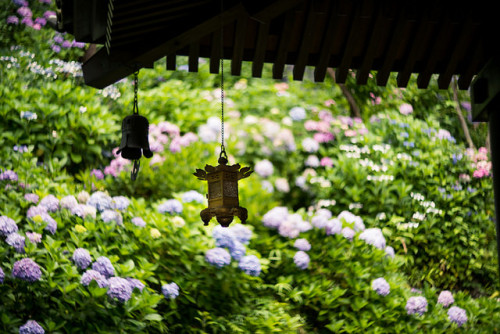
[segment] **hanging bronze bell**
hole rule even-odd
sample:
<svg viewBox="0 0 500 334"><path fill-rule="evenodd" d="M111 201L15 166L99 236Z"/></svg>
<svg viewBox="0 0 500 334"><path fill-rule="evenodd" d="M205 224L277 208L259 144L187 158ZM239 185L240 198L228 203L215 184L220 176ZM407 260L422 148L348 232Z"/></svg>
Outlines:
<svg viewBox="0 0 500 334"><path fill-rule="evenodd" d="M248 217L248 213L246 209L239 206L238 189L238 181L249 176L252 172L249 167L240 168L240 164L231 165L227 165L227 157L223 157L224 150L218 160L219 165L215 167L210 165L205 165L205 170L197 169L195 175L198 179L208 181L208 207L199 213L205 225L208 225L209 221L215 216L220 224L224 227L228 227L233 220L234 216L239 217L242 223L245 223Z"/></svg>
<svg viewBox="0 0 500 334"><path fill-rule="evenodd" d="M125 117L122 123L122 137L120 147L116 154L121 154L122 157L129 160L139 160L143 154L146 158L150 158L154 155L150 149L148 135L149 129L149 123L146 117L136 114Z"/></svg>

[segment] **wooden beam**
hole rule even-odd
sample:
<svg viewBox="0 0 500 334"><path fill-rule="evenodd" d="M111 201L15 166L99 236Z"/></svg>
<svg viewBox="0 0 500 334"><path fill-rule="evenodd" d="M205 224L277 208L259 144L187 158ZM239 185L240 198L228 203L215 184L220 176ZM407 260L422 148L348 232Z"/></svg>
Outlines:
<svg viewBox="0 0 500 334"><path fill-rule="evenodd" d="M166 60L166 69L168 70L175 71L176 69L176 56L175 52L167 55Z"/></svg>
<svg viewBox="0 0 500 334"><path fill-rule="evenodd" d="M281 31L280 39L278 47L276 54L276 59L273 65L273 79L282 79L283 77L284 67L286 60L289 45L290 41L290 37L294 22L295 14L295 10L293 9L286 13L283 27Z"/></svg>
<svg viewBox="0 0 500 334"><path fill-rule="evenodd" d="M266 52L267 48L267 43L269 32L269 26L270 26L269 22L262 22L257 26L259 26L258 31L258 36L255 47L255 53L252 64L252 77L262 77L262 71Z"/></svg>
<svg viewBox="0 0 500 334"><path fill-rule="evenodd" d="M214 74L218 74L219 72L220 67L221 51L221 46L222 42L221 37L222 33L220 29L213 32L212 37L210 56L210 73Z"/></svg>
<svg viewBox="0 0 500 334"><path fill-rule="evenodd" d="M485 54L484 45L482 40L478 40L473 50L474 50L473 55L470 61L467 65L466 69L462 74L461 72L458 81L458 85L459 89L464 90L468 89L470 85L475 74L482 70L482 67L485 63L485 59L483 58Z"/></svg>
<svg viewBox="0 0 500 334"><path fill-rule="evenodd" d="M233 46L233 51L231 65L231 74L235 76L241 75L241 70L242 64L243 54L245 43L246 28L248 20L248 16L242 12L236 19L236 27L235 31L234 40L232 44Z"/></svg>
<svg viewBox="0 0 500 334"><path fill-rule="evenodd" d="M198 72L199 54L199 50L200 48L198 40L197 42L192 43L189 47L188 68L189 72Z"/></svg>
<svg viewBox="0 0 500 334"><path fill-rule="evenodd" d="M316 24L316 15L314 11L314 4L309 2L307 10L306 19L304 25L303 32L299 49L298 56L293 68L293 80L302 80L304 73L313 40L313 35L315 30Z"/></svg>

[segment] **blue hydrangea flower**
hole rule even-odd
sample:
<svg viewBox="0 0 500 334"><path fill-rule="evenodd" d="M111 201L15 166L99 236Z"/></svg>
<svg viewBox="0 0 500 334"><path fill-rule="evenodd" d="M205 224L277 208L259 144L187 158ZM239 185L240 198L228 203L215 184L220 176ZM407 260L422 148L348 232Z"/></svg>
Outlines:
<svg viewBox="0 0 500 334"><path fill-rule="evenodd" d="M308 241L307 239L301 238L300 239L296 239L294 243L294 247L301 251L308 251L311 249L311 245Z"/></svg>
<svg viewBox="0 0 500 334"><path fill-rule="evenodd" d="M393 247L389 246L388 245L385 249L386 256L388 256L392 258L396 257L395 256L395 252Z"/></svg>
<svg viewBox="0 0 500 334"><path fill-rule="evenodd" d="M236 239L238 241L243 244L248 244L252 236L252 231L247 227L241 224L237 224L230 227L229 228L232 233Z"/></svg>
<svg viewBox="0 0 500 334"><path fill-rule="evenodd" d="M136 226L140 227L144 227L146 226L146 222L140 217L135 217L133 218L132 218L131 222Z"/></svg>
<svg viewBox="0 0 500 334"><path fill-rule="evenodd" d="M51 234L55 234L55 233L57 230L57 222L47 213L41 215L43 221L47 223L47 225L44 230L48 230Z"/></svg>
<svg viewBox="0 0 500 334"><path fill-rule="evenodd" d="M0 266L0 283L1 285L4 281L5 275L3 270Z"/></svg>
<svg viewBox="0 0 500 334"><path fill-rule="evenodd" d="M212 231L212 236L215 240L216 245L217 247L226 248L232 248L234 244L237 240L235 236L230 228L219 226L221 225L216 225Z"/></svg>
<svg viewBox="0 0 500 334"><path fill-rule="evenodd" d="M325 226L325 230L327 235L331 235L340 234L342 230L342 224L339 219L335 218L328 220Z"/></svg>
<svg viewBox="0 0 500 334"><path fill-rule="evenodd" d="M78 205L77 199L72 195L69 195L64 197L60 200L60 204L61 208L70 210L74 207Z"/></svg>
<svg viewBox="0 0 500 334"><path fill-rule="evenodd" d="M10 233L6 239L6 243L15 248L16 252L24 254L25 252L24 248L25 246L25 237L17 233Z"/></svg>
<svg viewBox="0 0 500 334"><path fill-rule="evenodd" d="M158 211L161 213L178 214L182 213L183 209L182 203L175 199L170 199L158 205Z"/></svg>
<svg viewBox="0 0 500 334"><path fill-rule="evenodd" d="M260 161L256 163L254 167L254 171L260 176L265 178L270 176L271 175L272 175L274 170L273 165L269 160L265 159Z"/></svg>
<svg viewBox="0 0 500 334"><path fill-rule="evenodd" d="M289 112L289 116L295 121L301 121L305 119L306 117L306 111L304 108L300 107L293 107Z"/></svg>
<svg viewBox="0 0 500 334"><path fill-rule="evenodd" d="M115 274L114 268L111 262L107 257L103 256L101 256L93 263L92 268L94 270L98 272L104 276L106 278L108 278L114 276Z"/></svg>
<svg viewBox="0 0 500 334"><path fill-rule="evenodd" d="M271 228L278 229L282 222L287 220L289 213L287 208L282 206L277 206L279 207L275 207L269 211L265 214L264 215L262 219L263 225L269 228Z"/></svg>
<svg viewBox="0 0 500 334"><path fill-rule="evenodd" d="M254 255L247 255L240 259L238 267L242 270L242 271L249 275L254 276L259 276L261 271L261 265L259 259Z"/></svg>
<svg viewBox="0 0 500 334"><path fill-rule="evenodd" d="M238 241L235 241L233 245L229 250L231 257L237 261L239 261L246 253L246 248L243 244Z"/></svg>
<svg viewBox="0 0 500 334"><path fill-rule="evenodd" d="M230 264L231 260L231 255L226 249L218 247L209 250L206 252L205 257L206 261L212 265L217 266L215 267L221 268L225 266Z"/></svg>
<svg viewBox="0 0 500 334"><path fill-rule="evenodd" d="M94 207L99 211L101 212L108 209L112 209L113 207L113 201L111 197L105 193L100 191L97 191L92 194L87 201L86 205L90 205Z"/></svg>
<svg viewBox="0 0 500 334"><path fill-rule="evenodd" d="M86 269L90 264L92 262L90 254L86 249L81 248L77 248L74 252L72 258L73 262L81 269Z"/></svg>
<svg viewBox="0 0 500 334"><path fill-rule="evenodd" d="M44 207L50 212L54 212L58 210L59 208L59 200L53 195L50 194L46 196L40 201L39 206Z"/></svg>
<svg viewBox="0 0 500 334"><path fill-rule="evenodd" d="M121 210L122 211L127 209L130 203L130 200L124 196L116 196L112 198L113 208L117 210Z"/></svg>
<svg viewBox="0 0 500 334"><path fill-rule="evenodd" d="M303 251L298 251L294 256L294 258L293 259L295 264L298 268L303 270L308 268L310 262L310 258L308 254Z"/></svg>
<svg viewBox="0 0 500 334"><path fill-rule="evenodd" d="M34 282L40 280L42 274L41 270L39 266L36 262L29 258L24 258L15 262L12 271L12 277L23 280L29 282Z"/></svg>
<svg viewBox="0 0 500 334"><path fill-rule="evenodd" d="M7 216L0 216L0 235L4 236L8 236L9 234L14 233L18 231L18 227L14 220Z"/></svg>
<svg viewBox="0 0 500 334"><path fill-rule="evenodd" d="M132 290L134 289L138 289L141 293L145 286L140 280L133 278L126 278L132 288Z"/></svg>
<svg viewBox="0 0 500 334"><path fill-rule="evenodd" d="M456 306L451 306L447 313L448 314L448 318L451 322L455 323L460 327L467 322L468 318L465 310L461 308Z"/></svg>
<svg viewBox="0 0 500 334"><path fill-rule="evenodd" d="M44 334L45 332L43 328L34 320L28 320L26 323L19 328L19 334Z"/></svg>
<svg viewBox="0 0 500 334"><path fill-rule="evenodd" d="M447 307L452 304L454 303L454 298L451 292L447 290L444 290L443 292L442 290L438 297L437 303L441 304L445 307Z"/></svg>
<svg viewBox="0 0 500 334"><path fill-rule="evenodd" d="M365 230L359 235L359 239L364 241L368 244L372 245L379 249L384 250L386 246L386 241L384 237L380 228L370 228Z"/></svg>
<svg viewBox="0 0 500 334"><path fill-rule="evenodd" d="M124 303L129 300L132 294L133 289L127 279L119 277L112 277L108 279L108 289L107 293L110 298L117 299L119 302Z"/></svg>
<svg viewBox="0 0 500 334"><path fill-rule="evenodd" d="M173 282L171 283L162 285L162 292L166 299L175 299L178 297L179 293L179 288L177 284Z"/></svg>
<svg viewBox="0 0 500 334"><path fill-rule="evenodd" d="M409 298L406 304L405 309L407 310L407 314L410 315L414 314L423 315L427 310L427 301L425 297L421 296L414 296Z"/></svg>
<svg viewBox="0 0 500 334"><path fill-rule="evenodd" d="M373 280L371 285L372 289L373 290L378 294L382 296L385 296L389 294L390 292L390 287L387 281L382 277L381 277L374 280Z"/></svg>
<svg viewBox="0 0 500 334"><path fill-rule="evenodd" d="M120 212L113 210L107 210L109 209L102 211L101 216L102 220L107 223L114 221L118 225L123 225L123 218Z"/></svg>
<svg viewBox="0 0 500 334"><path fill-rule="evenodd" d="M108 284L107 278L97 271L92 269L88 269L82 276L80 282L82 285L87 286L91 283L92 279L96 281L99 287L103 288L107 286Z"/></svg>
<svg viewBox="0 0 500 334"><path fill-rule="evenodd" d="M182 202L187 203L194 202L202 204L205 202L205 196L202 194L194 190L190 190L182 194Z"/></svg>

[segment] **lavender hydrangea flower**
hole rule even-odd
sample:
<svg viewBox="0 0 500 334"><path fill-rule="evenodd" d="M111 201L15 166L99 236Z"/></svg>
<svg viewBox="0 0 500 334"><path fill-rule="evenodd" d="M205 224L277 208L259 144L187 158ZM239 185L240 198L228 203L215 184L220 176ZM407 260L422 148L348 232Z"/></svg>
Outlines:
<svg viewBox="0 0 500 334"><path fill-rule="evenodd" d="M108 289L107 293L109 297L116 299L120 302L124 303L129 300L132 294L132 288L128 280L120 277L112 277L108 279Z"/></svg>
<svg viewBox="0 0 500 334"><path fill-rule="evenodd" d="M35 282L41 279L42 272L39 266L36 262L29 258L24 258L15 262L12 270L12 274L14 278L20 279L29 282Z"/></svg>
<svg viewBox="0 0 500 334"><path fill-rule="evenodd" d="M19 18L18 17L14 15L11 15L7 17L6 22L8 24L16 24L16 26L19 22Z"/></svg>
<svg viewBox="0 0 500 334"><path fill-rule="evenodd" d="M206 252L205 257L206 261L212 265L217 266L215 267L221 268L225 266L230 264L231 260L231 256L229 252L225 249L223 248L218 247L211 249Z"/></svg>
<svg viewBox="0 0 500 334"><path fill-rule="evenodd" d="M136 226L140 227L144 227L146 226L146 222L140 217L135 217L133 218L132 218L131 222Z"/></svg>
<svg viewBox="0 0 500 334"><path fill-rule="evenodd" d="M354 230L348 227L344 227L341 232L344 237L345 238L350 240L351 241L352 241L355 234Z"/></svg>
<svg viewBox="0 0 500 334"><path fill-rule="evenodd" d="M44 207L50 212L54 212L58 210L59 208L59 200L53 195L50 194L46 196L40 201L39 206Z"/></svg>
<svg viewBox="0 0 500 334"><path fill-rule="evenodd" d="M390 287L387 281L382 277L381 277L374 280L373 280L371 285L372 289L373 290L378 294L382 296L385 296L389 294L390 292Z"/></svg>
<svg viewBox="0 0 500 334"><path fill-rule="evenodd" d="M33 218L38 215L47 214L47 208L42 206L31 206L27 211L27 218Z"/></svg>
<svg viewBox="0 0 500 334"><path fill-rule="evenodd" d="M308 268L310 262L310 258L308 254L303 251L298 251L294 256L294 258L293 259L295 264L299 269L304 270Z"/></svg>
<svg viewBox="0 0 500 334"><path fill-rule="evenodd" d="M0 181L18 181L18 174L11 170L6 170L0 173Z"/></svg>
<svg viewBox="0 0 500 334"><path fill-rule="evenodd" d="M194 190L190 190L182 194L182 202L187 203L194 202L202 204L205 202L205 196L202 194Z"/></svg>
<svg viewBox="0 0 500 334"><path fill-rule="evenodd" d="M319 143L315 140L312 138L304 138L302 142L302 147L306 152L311 153L317 152L319 149Z"/></svg>
<svg viewBox="0 0 500 334"><path fill-rule="evenodd" d="M97 191L92 194L87 201L86 205L90 205L94 207L99 211L101 212L105 210L112 209L113 207L113 201L111 197L105 193L100 191Z"/></svg>
<svg viewBox="0 0 500 334"><path fill-rule="evenodd" d="M409 298L406 304L405 309L407 310L407 314L409 315L416 314L423 315L427 310L427 301L425 297L421 296L414 296Z"/></svg>
<svg viewBox="0 0 500 334"><path fill-rule="evenodd" d="M272 228L276 229L280 226L282 222L286 220L289 214L287 208L282 206L278 206L280 207L275 207L269 211L263 216L262 221L265 227Z"/></svg>
<svg viewBox="0 0 500 334"><path fill-rule="evenodd" d="M314 155L309 155L307 159L305 160L304 164L305 166L315 168L320 166L320 161L318 157Z"/></svg>
<svg viewBox="0 0 500 334"><path fill-rule="evenodd" d="M26 232L26 236L27 236L31 243L36 244L41 242L42 235L38 233L34 232Z"/></svg>
<svg viewBox="0 0 500 334"><path fill-rule="evenodd" d="M306 239L302 238L298 239L296 239L294 243L294 247L301 251L309 251L311 248L311 244Z"/></svg>
<svg viewBox="0 0 500 334"><path fill-rule="evenodd" d="M242 243L243 244L248 244L252 236L252 231L247 227L241 224L237 224L230 227L229 228L232 233L236 239L238 241Z"/></svg>
<svg viewBox="0 0 500 334"><path fill-rule="evenodd" d="M118 212L113 210L105 210L101 213L101 217L104 222L108 223L113 221L116 222L117 225L123 225L123 218L121 214L121 213Z"/></svg>
<svg viewBox="0 0 500 334"><path fill-rule="evenodd" d="M238 266L242 271L251 276L259 276L261 271L261 265L259 259L254 255L249 255L241 258Z"/></svg>
<svg viewBox="0 0 500 334"><path fill-rule="evenodd" d="M292 120L297 121L301 121L305 119L306 117L306 111L304 108L300 107L294 107L289 111L289 115Z"/></svg>
<svg viewBox="0 0 500 334"><path fill-rule="evenodd" d="M70 210L74 207L78 205L77 199L72 195L69 195L64 197L60 200L60 204L61 208Z"/></svg>
<svg viewBox="0 0 500 334"><path fill-rule="evenodd" d="M384 237L380 228L370 228L365 230L359 235L359 239L364 241L368 244L372 245L379 249L384 250L386 246L386 241Z"/></svg>
<svg viewBox="0 0 500 334"><path fill-rule="evenodd" d="M361 218L361 217L355 215L348 211L342 211L338 216L337 218L342 221L342 219L348 224L353 224L353 227L354 231L358 232L359 231L363 231L365 228L365 226Z"/></svg>
<svg viewBox="0 0 500 334"><path fill-rule="evenodd" d="M57 230L57 223L50 215L46 213L47 214L42 214L41 216L43 220L43 221L47 223L47 225L44 230L48 230L51 234L55 234L55 233Z"/></svg>
<svg viewBox="0 0 500 334"><path fill-rule="evenodd" d="M113 206L114 209L123 211L127 209L130 203L130 200L124 196L116 196L112 198Z"/></svg>
<svg viewBox="0 0 500 334"><path fill-rule="evenodd" d="M229 250L231 257L237 261L239 261L246 253L246 248L243 244L238 241L235 241L233 245Z"/></svg>
<svg viewBox="0 0 500 334"><path fill-rule="evenodd" d="M24 199L29 202L36 204L37 204L39 200L39 196L33 193L28 193L24 195Z"/></svg>
<svg viewBox="0 0 500 334"><path fill-rule="evenodd" d="M8 235L6 239L6 243L15 248L16 252L24 254L25 252L25 248L24 250L25 244L25 237L24 237L17 233L12 233Z"/></svg>
<svg viewBox="0 0 500 334"><path fill-rule="evenodd" d="M175 199L169 199L158 206L158 211L161 213L178 214L182 213L183 209L182 203Z"/></svg>
<svg viewBox="0 0 500 334"><path fill-rule="evenodd" d="M100 180L104 179L104 175L102 171L98 169L93 169L90 173L91 176L95 176L97 180Z"/></svg>
<svg viewBox="0 0 500 334"><path fill-rule="evenodd" d="M0 235L4 236L8 236L9 234L14 233L18 231L18 227L14 220L7 216L0 216Z"/></svg>
<svg viewBox="0 0 500 334"><path fill-rule="evenodd" d="M2 268L0 268L0 284L3 284L5 276L4 272Z"/></svg>
<svg viewBox="0 0 500 334"><path fill-rule="evenodd" d="M82 276L80 282L82 285L87 286L91 283L92 280L95 280L99 287L102 288L106 287L108 284L107 278L97 271L92 269L88 269Z"/></svg>
<svg viewBox="0 0 500 334"><path fill-rule="evenodd" d="M82 191L77 194L77 199L79 203L86 204L90 197L89 193L85 191Z"/></svg>
<svg viewBox="0 0 500 334"><path fill-rule="evenodd" d="M315 227L321 229L325 228L329 219L327 216L323 215L317 215L317 214L313 216L311 220L311 224Z"/></svg>
<svg viewBox="0 0 500 334"><path fill-rule="evenodd" d="M86 249L81 248L77 248L74 252L72 258L73 262L81 269L86 269L90 264L92 262L90 254Z"/></svg>
<svg viewBox="0 0 500 334"><path fill-rule="evenodd" d="M395 252L393 247L389 246L388 245L385 249L386 256L388 256L392 258L396 257L395 256Z"/></svg>
<svg viewBox="0 0 500 334"><path fill-rule="evenodd" d="M448 318L451 322L455 323L460 327L467 322L468 318L465 310L461 308L456 306L451 306L447 313L448 314Z"/></svg>
<svg viewBox="0 0 500 334"><path fill-rule="evenodd" d="M234 244L237 240L231 228L226 228L219 225L216 225L212 231L212 236L214 239L217 247L226 248L232 248Z"/></svg>
<svg viewBox="0 0 500 334"><path fill-rule="evenodd" d="M19 334L44 334L45 332L43 328L34 320L28 320L26 323L19 328Z"/></svg>
<svg viewBox="0 0 500 334"><path fill-rule="evenodd" d="M442 290L438 297L437 303L441 304L445 307L447 307L452 304L454 303L454 298L451 292L447 290L444 290L443 292Z"/></svg>
<svg viewBox="0 0 500 334"><path fill-rule="evenodd" d="M138 289L141 293L145 286L140 280L133 278L126 278L126 279L130 285L132 289L132 290L137 289Z"/></svg>
<svg viewBox="0 0 500 334"><path fill-rule="evenodd" d="M260 161L255 164L254 169L256 173L260 176L265 178L268 177L273 174L274 170L273 165L269 160L265 159Z"/></svg>
<svg viewBox="0 0 500 334"><path fill-rule="evenodd" d="M94 207L90 205L84 204L78 204L71 209L71 214L79 217L83 219L90 217L94 219L96 218L97 213L97 209Z"/></svg>
<svg viewBox="0 0 500 334"><path fill-rule="evenodd" d="M98 272L103 275L106 279L115 275L114 267L113 266L111 262L107 257L103 256L100 256L92 265L92 269Z"/></svg>
<svg viewBox="0 0 500 334"><path fill-rule="evenodd" d="M179 293L179 288L177 284L173 282L171 283L162 285L162 292L166 299L175 299L178 297Z"/></svg>
<svg viewBox="0 0 500 334"><path fill-rule="evenodd" d="M342 224L339 219L335 218L328 220L326 224L325 229L327 235L331 235L340 234L342 230Z"/></svg>

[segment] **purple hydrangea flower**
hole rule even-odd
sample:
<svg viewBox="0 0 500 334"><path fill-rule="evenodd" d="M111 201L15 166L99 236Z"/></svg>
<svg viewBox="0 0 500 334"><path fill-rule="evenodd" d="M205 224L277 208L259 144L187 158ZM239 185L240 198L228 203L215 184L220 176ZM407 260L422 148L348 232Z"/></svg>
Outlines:
<svg viewBox="0 0 500 334"><path fill-rule="evenodd" d="M182 194L182 202L188 203L193 202L199 203L202 204L205 202L205 196L202 194L194 190L190 190Z"/></svg>
<svg viewBox="0 0 500 334"><path fill-rule="evenodd" d="M108 284L107 278L97 271L92 269L89 269L83 274L81 278L80 283L85 286L88 286L92 280L95 280L100 288L105 288Z"/></svg>
<svg viewBox="0 0 500 334"><path fill-rule="evenodd" d="M230 264L231 260L231 255L226 249L218 247L209 250L206 252L205 257L206 261L212 265L217 266L215 267L221 268L225 266Z"/></svg>
<svg viewBox="0 0 500 334"><path fill-rule="evenodd" d="M19 328L19 334L44 334L45 332L43 328L34 320L28 320L26 323Z"/></svg>
<svg viewBox="0 0 500 334"><path fill-rule="evenodd" d="M12 4L13 2L16 6L21 7L25 7L29 6L29 3L25 0L12 0Z"/></svg>
<svg viewBox="0 0 500 334"><path fill-rule="evenodd" d="M437 303L441 304L445 307L447 307L452 304L454 303L454 298L451 292L447 290L444 290L443 292L442 290L438 297Z"/></svg>
<svg viewBox="0 0 500 334"><path fill-rule="evenodd" d="M51 48L55 53L59 53L61 51L61 47L58 45L54 45L56 44L52 45L51 44Z"/></svg>
<svg viewBox="0 0 500 334"><path fill-rule="evenodd" d="M6 170L0 173L0 181L18 181L18 174L11 170Z"/></svg>
<svg viewBox="0 0 500 334"><path fill-rule="evenodd" d="M129 300L132 294L133 289L128 280L120 277L112 277L108 279L108 289L107 293L109 297L117 299L120 302L124 303Z"/></svg>
<svg viewBox="0 0 500 334"><path fill-rule="evenodd" d="M386 256L388 256L392 258L396 257L395 256L395 252L393 247L389 246L388 245L385 249Z"/></svg>
<svg viewBox="0 0 500 334"><path fill-rule="evenodd" d="M384 250L386 246L386 241L384 237L380 228L370 228L365 230L359 235L359 239L364 241L368 244L372 245L379 249Z"/></svg>
<svg viewBox="0 0 500 334"><path fill-rule="evenodd" d="M14 233L18 231L18 227L15 221L9 217L7 216L0 216L0 235L4 236L8 236L9 234Z"/></svg>
<svg viewBox="0 0 500 334"><path fill-rule="evenodd" d="M97 191L92 194L89 198L86 204L94 207L99 211L101 212L108 209L112 209L113 207L113 202L111 197L105 193L100 191Z"/></svg>
<svg viewBox="0 0 500 334"><path fill-rule="evenodd" d="M30 8L26 6L24 6L19 8L18 8L17 12L20 16L25 17L32 17L32 12Z"/></svg>
<svg viewBox="0 0 500 334"><path fill-rule="evenodd" d="M230 227L229 228L232 233L236 239L238 241L243 244L248 244L252 236L252 231L247 227L241 224L237 224Z"/></svg>
<svg viewBox="0 0 500 334"><path fill-rule="evenodd" d="M345 238L350 240L351 241L352 241L355 234L354 230L348 227L344 227L341 232L344 237Z"/></svg>
<svg viewBox="0 0 500 334"><path fill-rule="evenodd" d="M59 200L53 195L50 194L46 196L40 201L39 206L44 207L50 212L54 212L58 210L59 208Z"/></svg>
<svg viewBox="0 0 500 334"><path fill-rule="evenodd" d="M107 257L103 256L100 256L92 265L92 269L98 272L103 275L106 279L115 275L114 267L113 266L111 262Z"/></svg>
<svg viewBox="0 0 500 334"><path fill-rule="evenodd" d="M448 318L450 321L455 323L460 327L467 322L468 318L465 310L461 308L456 306L451 306L447 313L448 314Z"/></svg>
<svg viewBox="0 0 500 334"><path fill-rule="evenodd" d="M39 200L39 196L33 193L28 193L24 195L25 200L32 203L37 204Z"/></svg>
<svg viewBox="0 0 500 334"><path fill-rule="evenodd" d="M90 254L86 249L81 248L77 248L74 252L72 258L73 262L81 269L86 269L90 264L92 262Z"/></svg>
<svg viewBox="0 0 500 334"><path fill-rule="evenodd" d="M135 217L131 220L132 222L135 226L142 227L146 226L146 222L140 217Z"/></svg>
<svg viewBox="0 0 500 334"><path fill-rule="evenodd" d="M47 10L49 11L45 11L43 15L44 18L48 20L51 16L56 17L56 13L53 11Z"/></svg>
<svg viewBox="0 0 500 334"><path fill-rule="evenodd" d="M287 208L282 206L278 206L280 207L275 207L269 211L263 216L262 221L265 227L272 228L277 229L281 224L281 223L287 219L289 214Z"/></svg>
<svg viewBox="0 0 500 334"><path fill-rule="evenodd" d="M247 274L253 276L259 276L261 271L261 265L259 259L254 255L249 255L241 258L238 267Z"/></svg>
<svg viewBox="0 0 500 334"><path fill-rule="evenodd" d="M303 270L308 268L310 262L310 258L308 254L303 251L298 251L294 256L294 262L295 264L298 268Z"/></svg>
<svg viewBox="0 0 500 334"><path fill-rule="evenodd" d="M11 15L7 17L6 22L8 24L16 24L16 26L19 22L19 20L17 16Z"/></svg>
<svg viewBox="0 0 500 334"><path fill-rule="evenodd" d="M385 296L389 294L390 292L390 287L387 281L382 277L381 277L374 280L373 280L371 285L372 289L373 290L378 294L382 296Z"/></svg>
<svg viewBox="0 0 500 334"><path fill-rule="evenodd" d="M34 22L35 24L39 24L41 26L45 26L47 22L45 18L41 17L37 17Z"/></svg>
<svg viewBox="0 0 500 334"><path fill-rule="evenodd" d="M132 289L137 289L142 292L145 286L140 280L133 278L126 278L126 279L130 285Z"/></svg>
<svg viewBox="0 0 500 334"><path fill-rule="evenodd" d="M175 199L169 199L158 206L158 211L161 213L180 214L183 210L182 203Z"/></svg>
<svg viewBox="0 0 500 334"><path fill-rule="evenodd" d="M40 280L42 274L41 270L39 266L36 262L29 258L24 258L15 262L13 267L12 272L13 277L29 282L34 282Z"/></svg>
<svg viewBox="0 0 500 334"><path fill-rule="evenodd" d="M326 224L325 229L327 235L331 235L340 234L342 230L342 224L339 219L335 218L328 220Z"/></svg>
<svg viewBox="0 0 500 334"><path fill-rule="evenodd" d="M69 195L64 197L60 200L60 204L61 208L68 209L70 210L74 207L78 205L77 199L72 195Z"/></svg>
<svg viewBox="0 0 500 334"><path fill-rule="evenodd" d="M48 214L46 213L41 215L43 221L47 223L47 225L44 230L48 230L51 234L55 234L55 233L57 229L57 222Z"/></svg>
<svg viewBox="0 0 500 334"><path fill-rule="evenodd" d="M100 180L104 179L104 175L102 171L98 169L93 169L90 174L91 176L95 176L96 178L96 179Z"/></svg>
<svg viewBox="0 0 500 334"><path fill-rule="evenodd" d="M226 248L232 248L234 244L237 240L235 236L230 228L223 227L219 225L216 225L212 231L212 236L215 240L216 245L217 247Z"/></svg>
<svg viewBox="0 0 500 334"><path fill-rule="evenodd" d="M243 244L238 241L235 241L233 245L229 250L231 257L238 261L246 254L246 248Z"/></svg>
<svg viewBox="0 0 500 334"><path fill-rule="evenodd" d="M294 247L301 251L308 251L311 249L311 245L306 239L302 238L295 240Z"/></svg>
<svg viewBox="0 0 500 334"><path fill-rule="evenodd" d="M121 213L118 212L113 210L106 210L101 213L101 217L104 222L108 223L114 221L115 221L117 225L123 225L123 218L121 214Z"/></svg>
<svg viewBox="0 0 500 334"><path fill-rule="evenodd" d="M123 196L116 196L112 198L113 202L113 208L119 210L126 210L128 207L130 203L130 200L127 198Z"/></svg>
<svg viewBox="0 0 500 334"><path fill-rule="evenodd" d="M265 178L270 176L271 175L272 175L274 170L273 165L269 160L265 159L260 161L256 163L254 169L256 173L260 176Z"/></svg>
<svg viewBox="0 0 500 334"><path fill-rule="evenodd" d="M406 310L408 315L416 314L423 315L427 310L427 301L425 297L421 296L413 296L408 299L408 300L405 307Z"/></svg>
<svg viewBox="0 0 500 334"><path fill-rule="evenodd" d="M162 292L166 299L175 299L178 297L179 293L179 288L177 284L173 282L171 283L162 285Z"/></svg>
<svg viewBox="0 0 500 334"><path fill-rule="evenodd" d="M34 244L42 242L41 241L42 235L38 233L34 232L26 232L26 235L30 241L30 242Z"/></svg>
<svg viewBox="0 0 500 334"><path fill-rule="evenodd" d="M25 246L25 237L24 237L17 233L12 233L8 235L6 239L6 243L15 248L16 252L24 254L25 252L24 248Z"/></svg>
<svg viewBox="0 0 500 334"><path fill-rule="evenodd" d="M3 284L5 276L5 275L2 268L0 268L0 284Z"/></svg>
<svg viewBox="0 0 500 334"><path fill-rule="evenodd" d="M32 218L38 215L42 216L43 214L47 214L47 208L42 206L33 206L29 208L27 212L27 218Z"/></svg>

